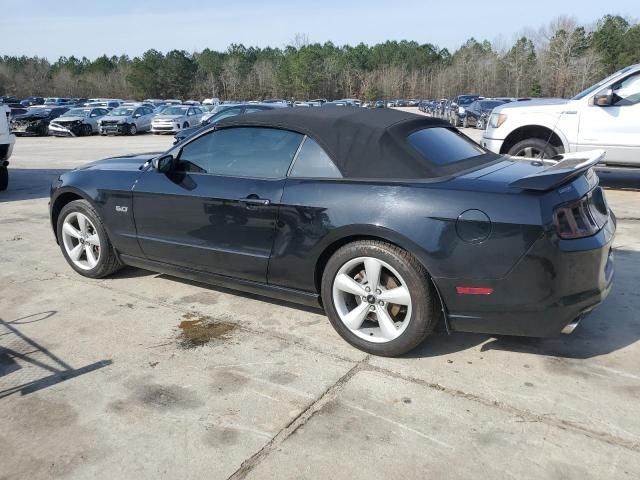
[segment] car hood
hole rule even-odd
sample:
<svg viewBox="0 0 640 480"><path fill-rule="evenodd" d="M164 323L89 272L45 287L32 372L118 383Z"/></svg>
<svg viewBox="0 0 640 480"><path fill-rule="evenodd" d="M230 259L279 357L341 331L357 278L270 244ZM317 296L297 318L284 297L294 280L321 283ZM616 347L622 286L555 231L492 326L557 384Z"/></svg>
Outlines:
<svg viewBox="0 0 640 480"><path fill-rule="evenodd" d="M165 115L161 114L154 117L154 120L173 120L177 119L182 118L185 116L183 115Z"/></svg>
<svg viewBox="0 0 640 480"><path fill-rule="evenodd" d="M496 107L493 111L497 113L505 111L511 111L515 113L520 109L528 109L527 113L540 112L550 112L563 111L566 106L572 103L572 100L568 99L554 98L547 98L549 99L528 100L526 101L512 102Z"/></svg>
<svg viewBox="0 0 640 480"><path fill-rule="evenodd" d="M75 116L71 117L59 117L53 120L53 122L68 122L79 121L83 121L85 117Z"/></svg>
<svg viewBox="0 0 640 480"><path fill-rule="evenodd" d="M17 115L12 118L15 120L33 120L46 119L48 118L48 114L46 114L38 112L31 112L33 113L28 113Z"/></svg>
<svg viewBox="0 0 640 480"><path fill-rule="evenodd" d="M152 152L154 153L149 153L134 155L115 157L100 160L89 163L79 168L78 170L87 170L132 171L137 170L149 160L161 154L163 152Z"/></svg>

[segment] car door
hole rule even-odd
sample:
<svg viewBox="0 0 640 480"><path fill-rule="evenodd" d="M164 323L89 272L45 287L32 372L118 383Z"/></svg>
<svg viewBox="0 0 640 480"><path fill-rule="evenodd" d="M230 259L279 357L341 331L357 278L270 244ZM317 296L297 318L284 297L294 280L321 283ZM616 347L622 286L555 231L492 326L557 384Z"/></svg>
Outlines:
<svg viewBox="0 0 640 480"><path fill-rule="evenodd" d="M604 148L607 152L606 161L611 163L632 164L640 165L640 72L636 72L613 85L612 90L613 96L611 105L602 106L596 105L591 101L580 113L577 144L576 149L582 151L598 148Z"/></svg>
<svg viewBox="0 0 640 480"><path fill-rule="evenodd" d="M143 119L143 130L146 131L150 130L151 126L152 119L154 115L153 109L149 107L144 107L143 110L144 111L142 119Z"/></svg>
<svg viewBox="0 0 640 480"><path fill-rule="evenodd" d="M302 135L284 130L256 127L235 127L210 132L198 137L175 151L176 158L172 170L166 174L151 170L142 174L133 191L134 211L139 242L144 253L149 259L222 275L266 283L267 269L272 246L279 205L288 168L302 140Z"/></svg>

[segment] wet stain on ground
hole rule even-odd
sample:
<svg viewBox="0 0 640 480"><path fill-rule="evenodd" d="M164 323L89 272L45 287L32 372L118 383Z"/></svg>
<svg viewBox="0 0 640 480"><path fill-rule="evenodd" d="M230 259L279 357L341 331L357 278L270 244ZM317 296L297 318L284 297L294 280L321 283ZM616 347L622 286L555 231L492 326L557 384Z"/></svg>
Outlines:
<svg viewBox="0 0 640 480"><path fill-rule="evenodd" d="M176 385L141 384L134 387L130 396L126 399L113 401L108 405L108 410L118 413L127 413L132 411L136 407L140 407L150 408L156 410L185 410L197 408L204 404L197 395L192 391L186 388Z"/></svg>
<svg viewBox="0 0 640 480"><path fill-rule="evenodd" d="M270 381L277 384L284 385L291 383L296 380L297 376L288 372L278 372L269 376Z"/></svg>
<svg viewBox="0 0 640 480"><path fill-rule="evenodd" d="M239 435L237 430L231 428L221 427L209 427L204 436L204 442L208 445L214 447L223 447L237 444L239 440Z"/></svg>
<svg viewBox="0 0 640 480"><path fill-rule="evenodd" d="M209 317L201 317L191 314L185 314L179 326L181 330L179 341L181 347L187 349L202 346L215 339L228 338L228 336L237 326L223 321L217 321Z"/></svg>

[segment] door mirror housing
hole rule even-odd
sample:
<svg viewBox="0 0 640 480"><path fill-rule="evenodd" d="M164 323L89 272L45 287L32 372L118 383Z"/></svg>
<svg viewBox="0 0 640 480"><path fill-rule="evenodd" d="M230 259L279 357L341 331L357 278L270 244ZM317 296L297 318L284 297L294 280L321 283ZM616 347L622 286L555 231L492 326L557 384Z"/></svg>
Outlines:
<svg viewBox="0 0 640 480"><path fill-rule="evenodd" d="M157 157L152 160L152 167L160 173L167 173L171 170L173 163L174 159L172 155L162 155L164 156Z"/></svg>
<svg viewBox="0 0 640 480"><path fill-rule="evenodd" d="M597 106L609 106L613 104L613 89L607 89L600 92L593 97L593 104Z"/></svg>

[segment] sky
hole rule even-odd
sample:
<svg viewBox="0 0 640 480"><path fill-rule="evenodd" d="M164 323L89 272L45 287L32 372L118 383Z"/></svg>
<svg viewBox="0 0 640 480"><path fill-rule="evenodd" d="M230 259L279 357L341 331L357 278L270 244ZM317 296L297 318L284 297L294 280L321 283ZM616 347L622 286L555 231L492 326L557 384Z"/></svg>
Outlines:
<svg viewBox="0 0 640 480"><path fill-rule="evenodd" d="M580 24L591 25L608 12L636 19L640 16L640 0L620 0L610 5L599 0L537 0L524 2L516 0L461 0L443 1L421 0L328 0L316 1L294 0L235 0L231 1L179 0L0 0L0 55L21 55L47 57L54 60L61 56L70 56L94 58L103 54L137 56L151 48L165 52L174 49L197 51L207 48L223 51L230 43L242 43L246 46L281 47L291 44L296 34L305 34L312 43L330 41L337 45L365 43L373 44L391 40L413 40L455 50L469 38L509 44L520 34L528 30L537 30L562 14L571 16Z"/></svg>

